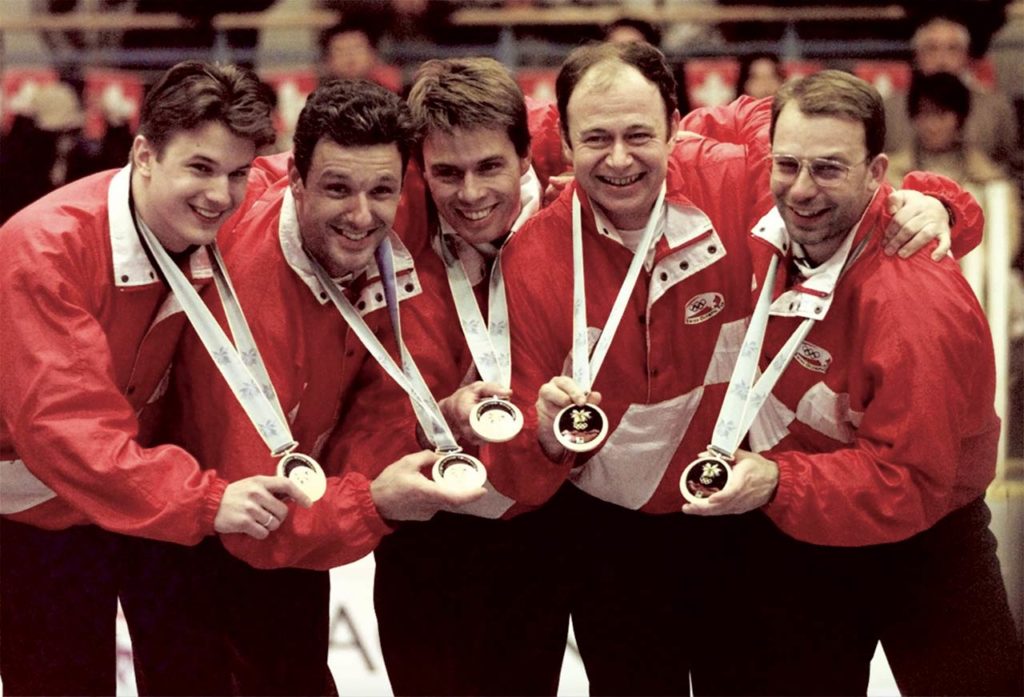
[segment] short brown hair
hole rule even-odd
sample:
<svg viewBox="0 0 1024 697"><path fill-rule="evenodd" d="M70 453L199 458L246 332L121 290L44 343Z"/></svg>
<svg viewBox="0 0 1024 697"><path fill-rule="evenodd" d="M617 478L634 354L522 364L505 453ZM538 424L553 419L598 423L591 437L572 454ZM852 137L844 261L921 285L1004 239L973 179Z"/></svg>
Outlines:
<svg viewBox="0 0 1024 697"><path fill-rule="evenodd" d="M360 147L395 144L400 154L404 171L411 152L418 142L419 132L406 104L398 95L373 82L363 79L334 79L319 85L309 96L298 118L293 139L293 155L295 166L304 182L307 177L316 145L325 138L344 147Z"/></svg>
<svg viewBox="0 0 1024 697"><path fill-rule="evenodd" d="M269 88L251 71L232 65L222 65L186 60L170 68L149 91L142 106L138 134L145 136L159 154L176 133L194 129L203 124L212 121L221 123L236 136L253 141L258 149L274 142L276 138L272 120L272 95Z"/></svg>
<svg viewBox="0 0 1024 697"><path fill-rule="evenodd" d="M525 99L521 90L508 70L493 58L476 57L472 58L438 59L428 60L418 69L408 96L408 103L414 117L425 131L437 130L450 135L457 128L469 129L486 128L505 129L519 157L527 157L530 147L530 136Z"/></svg>
<svg viewBox="0 0 1024 697"><path fill-rule="evenodd" d="M869 83L847 72L836 70L825 70L785 83L774 96L771 115L770 138L773 142L778 115L790 101L795 101L802 113L809 115L838 117L862 123L865 130L865 142L869 158L873 158L883 151L886 127L883 101L877 90Z"/></svg>
<svg viewBox="0 0 1024 697"><path fill-rule="evenodd" d="M614 43L605 42L590 44L576 48L565 59L556 79L556 96L562 133L566 141L570 145L567 106L573 92L584 75L593 67L603 62L617 62L637 69L645 78L656 86L660 94L665 108L667 129L671 132L671 119L677 109L676 90L676 81L663 53L649 44L642 42Z"/></svg>

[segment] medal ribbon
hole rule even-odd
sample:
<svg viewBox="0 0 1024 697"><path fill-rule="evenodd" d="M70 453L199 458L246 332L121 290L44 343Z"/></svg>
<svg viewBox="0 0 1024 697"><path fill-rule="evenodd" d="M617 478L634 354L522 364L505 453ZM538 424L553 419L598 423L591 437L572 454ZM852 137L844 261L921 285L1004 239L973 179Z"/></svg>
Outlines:
<svg viewBox="0 0 1024 697"><path fill-rule="evenodd" d="M207 245L214 279L235 343L231 342L195 289L144 222L136 215L132 204L132 215L137 231L204 346L250 420L275 457L288 454L296 445L279 401L228 276L216 244Z"/></svg>
<svg viewBox="0 0 1024 697"><path fill-rule="evenodd" d="M590 392L624 312L649 251L664 213L663 206L667 187L663 183L644 231L601 334L594 348L593 354L588 359L588 339L586 309L585 274L583 259L581 205L578 196L578 190L574 191L572 205L572 238L574 290L573 297L573 320L572 377L584 392Z"/></svg>
<svg viewBox="0 0 1024 697"><path fill-rule="evenodd" d="M447 235L442 235L439 245L446 270L449 285L463 332L478 372L483 380L497 383L506 388L511 386L510 337L507 303L501 267L500 254L494 259L488 287L488 318L485 322L464 266L461 259L454 255L448 245ZM442 222L442 230L446 227Z"/></svg>
<svg viewBox="0 0 1024 697"><path fill-rule="evenodd" d="M456 245L460 239L444 219L439 217L440 230L439 247L445 265L449 285L463 332L478 372L483 380L509 388L511 384L510 335L506 295L501 266L500 249L493 260L488 290L488 319L485 323L462 259L447 243L450 238ZM510 236L524 224L540 207L541 191L540 182L531 166L520 179L520 211L510 230Z"/></svg>
<svg viewBox="0 0 1024 697"><path fill-rule="evenodd" d="M778 269L779 255L773 255L739 353L714 430L710 449L718 454L732 458L754 421L759 410L817 320L813 318L805 318L786 342L761 376L754 381L762 349L772 301L772 296ZM859 256L871 235L867 234L847 258L839 275L840 280L855 259ZM739 415L738 422L730 417L735 414Z"/></svg>
<svg viewBox="0 0 1024 697"><path fill-rule="evenodd" d="M314 272L331 301L370 354L387 373L409 396L418 422L439 450L458 450L459 446L402 339L392 247L389 239L385 237L375 252L391 320L399 350L402 367L398 365L350 302L318 262L311 256L307 254Z"/></svg>

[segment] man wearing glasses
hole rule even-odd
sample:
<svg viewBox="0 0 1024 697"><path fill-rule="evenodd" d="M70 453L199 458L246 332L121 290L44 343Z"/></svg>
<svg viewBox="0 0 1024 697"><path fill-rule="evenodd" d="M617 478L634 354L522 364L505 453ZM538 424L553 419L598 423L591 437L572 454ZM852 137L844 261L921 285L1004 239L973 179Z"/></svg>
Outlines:
<svg viewBox="0 0 1024 697"><path fill-rule="evenodd" d="M776 281L759 366L765 375L786 352L785 343L804 325L810 327L759 413L749 436L754 453L738 452L731 481L718 493L683 508L696 515L740 514L760 508L771 522L750 538L750 574L760 570L757 593L771 599L747 617L732 649L750 658L749 694L864 694L876 643L881 642L902 694L1022 694L1021 653L999 568L984 495L994 476L1000 423L993 410L995 377L992 341L984 314L953 260L898 259L884 255L880 238L888 222L884 114L879 94L867 83L840 71L825 71L783 87L773 103L771 189L777 204L753 233L766 244L759 275L789 246L793 264ZM977 229L982 220L959 221Z"/></svg>

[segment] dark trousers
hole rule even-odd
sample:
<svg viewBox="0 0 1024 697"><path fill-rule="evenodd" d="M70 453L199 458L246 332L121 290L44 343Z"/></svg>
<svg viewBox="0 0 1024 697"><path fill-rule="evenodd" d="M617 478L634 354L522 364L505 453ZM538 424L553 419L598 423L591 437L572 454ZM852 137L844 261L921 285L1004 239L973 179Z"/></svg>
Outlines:
<svg viewBox="0 0 1024 697"><path fill-rule="evenodd" d="M117 535L92 526L79 526L59 531L48 531L0 518L0 670L6 695L112 695L116 688L115 624L117 600L120 596L132 640L138 688L142 695L225 694L231 687L225 680L225 655L217 635L197 619L209 616L209 594L195 582L193 548Z"/></svg>
<svg viewBox="0 0 1024 697"><path fill-rule="evenodd" d="M991 515L984 501L980 499L944 517L930 529L898 543L858 548L823 547L801 543L784 536L765 519L750 557L753 562L747 576L758 581L751 586L766 599L756 613L734 618L743 644L739 649L750 656L743 693L752 694L850 695L866 693L870 661L877 643L881 642L902 695L1021 695L1023 691L1021 649L995 553L996 542L988 527Z"/></svg>
<svg viewBox="0 0 1024 697"><path fill-rule="evenodd" d="M593 695L688 695L691 678L694 694L729 694L736 665L731 646L732 630L721 618L735 600L732 590L736 575L736 542L750 522L746 516L712 519L691 517L678 514L652 515L615 506L590 496L570 485L563 488L550 504L559 512L568 563L568 590L574 630Z"/></svg>
<svg viewBox="0 0 1024 697"><path fill-rule="evenodd" d="M232 685L231 695L337 695L336 685L327 663L329 647L330 585L329 572L298 569L256 569L228 553L217 538L209 538L198 546L204 579L213 599L214 608L208 621L215 626L226 644L229 656L226 666Z"/></svg>
<svg viewBox="0 0 1024 697"><path fill-rule="evenodd" d="M568 614L562 580L564 570L559 533L552 528L549 512L542 509L505 522L443 513L424 523L407 523L385 538L375 552L376 568L374 598L383 656L395 695L555 695L566 644Z"/></svg>

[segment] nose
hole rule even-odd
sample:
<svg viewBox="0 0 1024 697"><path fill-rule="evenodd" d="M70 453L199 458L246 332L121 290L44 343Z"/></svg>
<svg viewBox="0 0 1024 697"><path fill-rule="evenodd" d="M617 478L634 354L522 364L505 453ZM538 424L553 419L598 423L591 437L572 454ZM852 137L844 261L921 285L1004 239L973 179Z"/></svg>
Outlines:
<svg viewBox="0 0 1024 697"><path fill-rule="evenodd" d="M207 199L212 203L222 206L228 206L232 204L231 183L229 176L225 175L210 178L208 186L205 193Z"/></svg>
<svg viewBox="0 0 1024 697"><path fill-rule="evenodd" d="M818 186L811 176L809 165L805 163L801 167L795 178L789 187L790 194L798 198L805 198L810 197L816 194L818 190Z"/></svg>
<svg viewBox="0 0 1024 697"><path fill-rule="evenodd" d="M614 139L611 150L606 159L608 165L614 168L620 169L628 167L632 161L632 156L625 142L621 139Z"/></svg>
<svg viewBox="0 0 1024 697"><path fill-rule="evenodd" d="M348 220L349 224L358 229L366 229L373 226L373 216L366 193L359 193L355 198L352 207L348 212Z"/></svg>
<svg viewBox="0 0 1024 697"><path fill-rule="evenodd" d="M459 190L459 199L465 203L471 203L479 200L483 195L484 191L478 178L474 173L470 172L465 174Z"/></svg>

